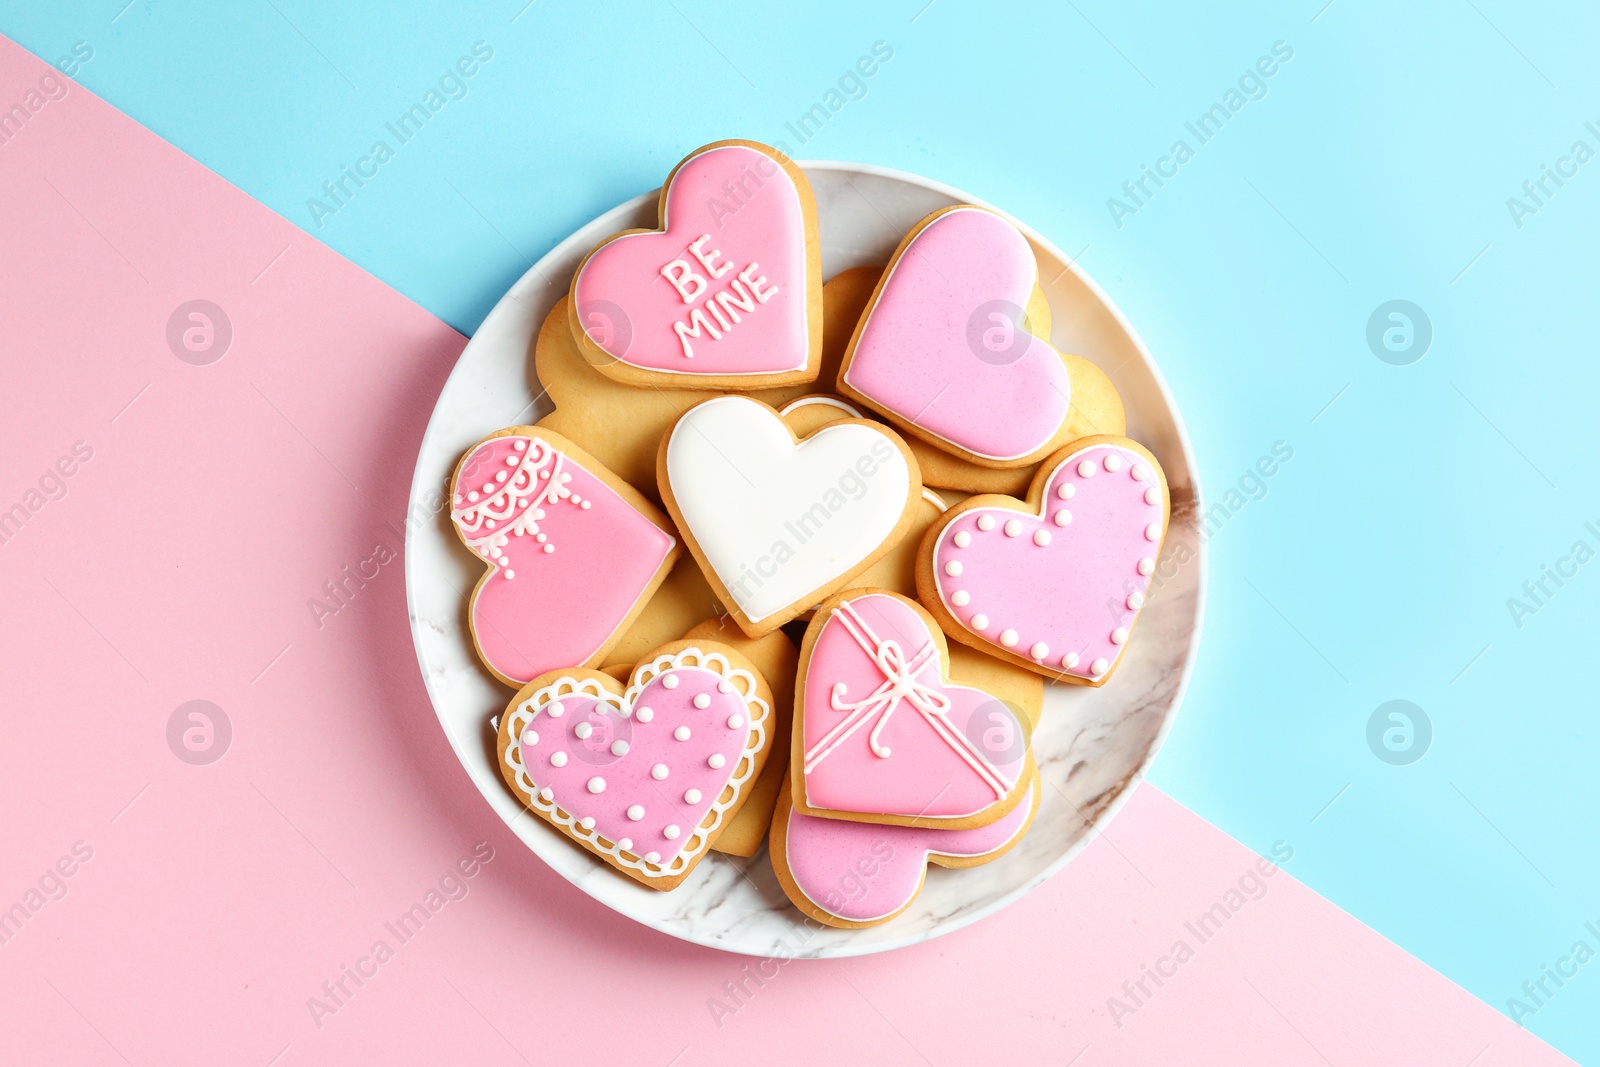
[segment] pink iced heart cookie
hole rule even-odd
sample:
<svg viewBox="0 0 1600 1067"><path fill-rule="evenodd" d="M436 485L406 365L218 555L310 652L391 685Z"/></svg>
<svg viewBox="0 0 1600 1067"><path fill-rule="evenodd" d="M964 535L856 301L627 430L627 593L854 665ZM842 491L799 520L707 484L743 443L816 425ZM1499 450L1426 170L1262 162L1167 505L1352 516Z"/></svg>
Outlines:
<svg viewBox="0 0 1600 1067"><path fill-rule="evenodd" d="M1123 437L1081 438L1043 463L1026 503L1004 496L974 496L955 508L926 535L919 558L918 593L948 633L969 645L1053 678L1092 685L1103 684L1115 669L1145 600L1169 517L1168 491L1160 466L1144 448Z"/></svg>
<svg viewBox="0 0 1600 1067"><path fill-rule="evenodd" d="M993 211L963 205L929 215L902 243L887 268L845 354L839 378L840 391L880 412L896 425L938 447L987 467L1006 468L1033 464L1066 441L1071 386L1064 359L1048 342L1028 332L1025 313L1037 285L1035 257L1024 235Z"/></svg>
<svg viewBox="0 0 1600 1067"><path fill-rule="evenodd" d="M572 328L585 357L600 371L621 382L645 387L759 389L812 381L818 374L821 352L821 272L815 203L806 176L780 152L752 141L723 141L698 149L676 167L663 187L659 205L660 229L626 231L593 250L572 279Z"/></svg>
<svg viewBox="0 0 1600 1067"><path fill-rule="evenodd" d="M803 646L791 765L793 801L800 814L899 825L968 828L995 822L1018 805L1033 766L1028 727L1008 705L987 691L948 682L946 645L932 618L915 602L890 592L847 593L824 602L809 625Z"/></svg>
<svg viewBox="0 0 1600 1067"><path fill-rule="evenodd" d="M972 867L995 860L1023 838L1038 808L1038 788L1031 783L1022 802L1004 817L986 826L959 830L920 827L890 826L812 817L795 811L785 795L775 812L768 849L781 886L794 905L810 917L833 927L858 928L884 923L904 912L920 892L929 862L948 868Z"/></svg>
<svg viewBox="0 0 1600 1067"><path fill-rule="evenodd" d="M712 642L679 641L660 648L636 668L627 687L596 670L556 671L540 676L520 691L507 708L498 730L501 773L520 800L555 828L619 870L652 888L672 889L688 875L743 804L767 757L771 736L771 691L756 669L738 651Z"/></svg>
<svg viewBox="0 0 1600 1067"><path fill-rule="evenodd" d="M459 465L451 487L451 518L461 540L490 566L472 596L470 618L475 644L485 665L502 680L518 686L551 669L576 666L597 666L665 576L682 549L665 514L561 435L535 427L518 427L499 432L472 448Z"/></svg>

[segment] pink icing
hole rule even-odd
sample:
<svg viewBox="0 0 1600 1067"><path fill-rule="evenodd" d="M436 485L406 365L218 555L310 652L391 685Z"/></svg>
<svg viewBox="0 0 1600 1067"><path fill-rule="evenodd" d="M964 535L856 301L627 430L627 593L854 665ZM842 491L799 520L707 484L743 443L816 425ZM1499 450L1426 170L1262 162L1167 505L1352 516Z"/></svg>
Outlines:
<svg viewBox="0 0 1600 1067"><path fill-rule="evenodd" d="M480 444L463 464L452 488L452 518L466 541L492 568L472 601L473 630L485 662L504 676L523 683L547 671L585 663L602 647L650 587L655 574L674 546L675 539L640 513L599 478L537 437L505 436Z"/></svg>
<svg viewBox="0 0 1600 1067"><path fill-rule="evenodd" d="M619 697L563 696L541 703L518 737L520 762L535 790L550 789L548 800L576 821L593 818L592 832L615 844L627 838L634 853L666 867L690 840L737 770L752 733L751 713L743 695L718 672L700 667L678 667L653 678L628 705ZM680 741L676 732L688 727L688 736ZM620 755L612 748L620 742L627 747ZM666 768L664 777L652 772L657 766ZM641 708L652 709L648 717L636 713ZM705 707L696 707L696 698L704 696Z"/></svg>
<svg viewBox="0 0 1600 1067"><path fill-rule="evenodd" d="M819 632L805 673L803 737L805 800L812 808L946 820L976 815L1008 796L1025 767L1028 735L1009 706L981 689L942 683L940 651L922 617L904 599L892 594L869 594L837 604Z"/></svg>
<svg viewBox="0 0 1600 1067"><path fill-rule="evenodd" d="M873 824L806 816L790 809L784 850L791 877L808 900L830 914L854 922L872 922L896 914L914 899L921 887L929 854L971 859L999 851L1010 844L1025 829L1032 812L1034 787L1030 785L1020 805L995 822L979 828L950 830Z"/></svg>
<svg viewBox="0 0 1600 1067"><path fill-rule="evenodd" d="M1102 677L1117 662L1146 593L1164 529L1162 489L1147 459L1136 453L1102 443L1072 453L1052 470L1038 514L1001 507L976 508L962 514L940 532L933 553L933 570L939 597L947 610L972 633L1006 651L1046 665L1056 672L1091 679Z"/></svg>
<svg viewBox="0 0 1600 1067"><path fill-rule="evenodd" d="M1053 439L1069 411L1070 382L1061 357L1050 345L1022 330L1013 320L1027 305L1035 284L1036 264L1027 240L1008 222L991 212L973 207L944 213L919 231L896 261L862 329L843 381L861 396L970 453L997 460L1018 459L1043 448Z"/></svg>
<svg viewBox="0 0 1600 1067"><path fill-rule="evenodd" d="M620 361L641 369L695 375L740 375L780 373L805 369L810 351L806 228L799 189L787 171L762 152L738 145L714 148L693 156L676 170L667 194L665 231L621 235L596 250L582 266L573 287L578 323L592 341Z"/></svg>

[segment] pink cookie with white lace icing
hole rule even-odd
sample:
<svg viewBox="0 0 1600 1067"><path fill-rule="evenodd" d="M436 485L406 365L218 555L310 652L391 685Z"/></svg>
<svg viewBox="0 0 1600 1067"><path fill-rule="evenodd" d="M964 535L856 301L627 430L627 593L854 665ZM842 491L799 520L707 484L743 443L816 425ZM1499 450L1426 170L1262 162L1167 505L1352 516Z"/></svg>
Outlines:
<svg viewBox="0 0 1600 1067"><path fill-rule="evenodd" d="M814 381L820 370L822 289L816 209L809 183L800 169L775 149L750 141L720 141L697 150L678 164L661 190L658 229L625 231L596 248L580 266L572 281L572 329L585 358L605 375L627 384L658 388L762 389Z"/></svg>
<svg viewBox="0 0 1600 1067"><path fill-rule="evenodd" d="M1020 802L1033 766L1028 723L992 693L948 681L946 644L932 617L915 602L891 592L877 590L842 594L822 603L807 630L802 648L791 764L792 801L802 814L845 820L928 827L969 828L996 822Z"/></svg>
<svg viewBox="0 0 1600 1067"><path fill-rule="evenodd" d="M463 542L490 566L474 590L470 610L471 629L481 660L502 681L518 686L556 667L598 666L664 578L683 549L666 515L587 453L556 433L535 427L518 427L498 432L472 448L458 466L451 487L451 520Z"/></svg>
<svg viewBox="0 0 1600 1067"><path fill-rule="evenodd" d="M751 662L732 648L712 642L682 641L660 647L635 669L627 687L597 670L550 671L529 683L512 700L500 722L498 751L502 775L522 802L559 831L623 873L655 889L672 889L689 874L744 803L771 749L772 692Z"/></svg>
<svg viewBox="0 0 1600 1067"><path fill-rule="evenodd" d="M929 862L947 868L967 868L996 860L1024 837L1038 809L1038 786L1031 783L1022 802L1002 818L986 826L968 829L948 829L880 825L808 816L795 811L786 796L775 811L769 841L769 852L778 880L792 903L809 917L834 927L857 928L882 924L904 912L921 892Z"/></svg>
<svg viewBox="0 0 1600 1067"><path fill-rule="evenodd" d="M1108 680L1121 659L1147 595L1169 517L1168 489L1160 466L1146 449L1127 438L1105 436L1079 439L1045 461L1036 476L1027 502L995 495L973 497L954 508L925 536L918 562L918 594L948 634L968 645L1058 680L1098 686Z"/></svg>
<svg viewBox="0 0 1600 1067"><path fill-rule="evenodd" d="M838 381L840 392L878 411L898 427L946 451L991 468L1020 467L1036 462L1067 441L1072 386L1064 359L1047 341L1028 332L1025 312L1037 286L1037 264L1026 238L1007 220L987 209L960 205L929 215L902 243L882 277L845 354Z"/></svg>

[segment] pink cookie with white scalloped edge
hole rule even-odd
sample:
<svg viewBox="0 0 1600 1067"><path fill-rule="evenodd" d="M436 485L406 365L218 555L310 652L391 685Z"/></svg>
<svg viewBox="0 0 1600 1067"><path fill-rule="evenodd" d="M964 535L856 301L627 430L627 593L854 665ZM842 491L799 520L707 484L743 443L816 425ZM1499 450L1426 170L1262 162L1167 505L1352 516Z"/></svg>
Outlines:
<svg viewBox="0 0 1600 1067"><path fill-rule="evenodd" d="M731 647L708 641L678 641L659 647L634 669L627 687L602 672L589 670L552 671L533 680L512 699L500 721L498 747L501 774L521 802L556 829L617 870L654 889L670 889L682 883L743 805L770 751L773 716L771 689L751 662Z"/></svg>
<svg viewBox="0 0 1600 1067"><path fill-rule="evenodd" d="M922 889L929 863L948 868L967 868L994 861L1020 841L1030 827L1039 805L1037 783L1030 785L1022 802L1004 817L986 826L960 830L884 825L811 817L795 811L786 795L774 813L768 849L778 881L793 904L809 917L838 928L860 928L888 922L908 909Z"/></svg>
<svg viewBox="0 0 1600 1067"><path fill-rule="evenodd" d="M1094 686L1106 683L1120 662L1148 593L1169 517L1169 492L1159 464L1145 448L1124 437L1098 436L1072 442L1041 465L1026 502L997 494L972 497L951 510L925 536L918 558L918 595L950 636L980 650L1058 680Z"/></svg>
<svg viewBox="0 0 1600 1067"><path fill-rule="evenodd" d="M1071 382L1062 354L1028 329L1027 308L1036 298L1037 264L1029 242L1015 226L992 210L962 205L928 215L902 242L880 280L844 355L837 386L844 396L869 406L900 428L943 450L990 469L1028 466L1063 445L1070 436Z"/></svg>
<svg viewBox="0 0 1600 1067"><path fill-rule="evenodd" d="M498 432L472 448L458 466L451 487L451 519L460 539L490 567L473 592L469 615L474 642L482 661L499 679L517 687L553 668L599 665L666 576L683 549L666 515L587 453L557 433L537 427L516 427Z"/></svg>
<svg viewBox="0 0 1600 1067"><path fill-rule="evenodd" d="M850 591L823 602L808 627L801 652L791 755L791 796L801 814L841 820L928 827L971 828L998 821L1020 803L1033 767L1029 725L1012 707L989 692L949 681L947 645L932 617L914 601L886 590Z"/></svg>
<svg viewBox="0 0 1600 1067"><path fill-rule="evenodd" d="M659 229L626 231L601 244L582 262L571 283L573 333L586 359L601 372L624 384L654 388L755 390L815 381L820 369L822 338L822 280L815 201L807 177L781 152L756 142L732 140L706 145L688 156L671 172L659 196Z"/></svg>

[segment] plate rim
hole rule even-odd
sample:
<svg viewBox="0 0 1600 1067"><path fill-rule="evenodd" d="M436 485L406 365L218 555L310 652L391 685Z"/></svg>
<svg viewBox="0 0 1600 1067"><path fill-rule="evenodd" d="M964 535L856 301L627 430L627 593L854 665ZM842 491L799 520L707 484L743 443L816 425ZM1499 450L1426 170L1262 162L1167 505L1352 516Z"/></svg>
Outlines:
<svg viewBox="0 0 1600 1067"><path fill-rule="evenodd" d="M1154 760L1164 746L1186 698L1199 653L1207 605L1209 578L1209 547L1206 537L1197 537L1194 619L1170 705L1136 768L1126 778L1123 788L1095 817L1087 831L1041 870L980 908L900 938L870 942L844 941L815 958L850 958L893 951L950 934L1006 908L1053 877L1105 831L1146 778ZM1171 417L1177 445L1187 467L1197 521L1204 513L1200 475L1183 415L1158 364L1140 334L1105 290L1055 243L1009 213L961 189L921 175L877 165L843 160L793 160L804 172L827 171L868 176L918 187L963 203L995 211L1018 228L1030 242L1056 257L1108 312L1138 353ZM563 868L549 863L515 826L525 808L508 817L484 791L463 746L470 740L456 736L435 692L422 639L417 600L416 560L412 542L428 524L407 524L405 542L406 607L414 654L433 713L463 772L491 809L527 849L575 888L622 917L682 941L733 954L753 956L757 953L655 919L623 911L588 888L585 877L571 878ZM550 283L542 268L549 262L564 257L581 232L609 217L635 212L659 196L659 186L622 202L583 223L541 256L504 291L464 345L436 398L418 448L407 499L407 516L435 486L424 484L424 460L433 445L439 404L462 372L473 345L497 319L512 315L510 304L532 285Z"/></svg>

